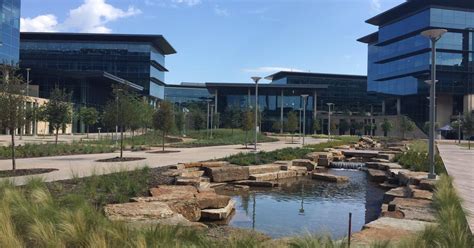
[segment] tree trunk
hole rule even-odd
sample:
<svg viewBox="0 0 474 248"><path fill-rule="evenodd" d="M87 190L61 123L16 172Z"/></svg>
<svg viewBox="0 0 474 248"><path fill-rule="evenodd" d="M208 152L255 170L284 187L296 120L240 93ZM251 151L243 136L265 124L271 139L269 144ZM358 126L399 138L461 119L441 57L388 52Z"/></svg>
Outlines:
<svg viewBox="0 0 474 248"><path fill-rule="evenodd" d="M245 138L245 147L247 150L248 146L248 131L246 131Z"/></svg>
<svg viewBox="0 0 474 248"><path fill-rule="evenodd" d="M123 156L123 138L124 134L123 130L123 126L121 126L121 134L120 149L120 157L122 160Z"/></svg>
<svg viewBox="0 0 474 248"><path fill-rule="evenodd" d="M162 134L162 151L165 151L165 131L163 131Z"/></svg>
<svg viewBox="0 0 474 248"><path fill-rule="evenodd" d="M55 145L59 144L58 143L58 140L59 128L56 128L55 132L56 130L55 135Z"/></svg>
<svg viewBox="0 0 474 248"><path fill-rule="evenodd" d="M291 142L293 145L294 141L294 133L292 133L291 138L292 138Z"/></svg>
<svg viewBox="0 0 474 248"><path fill-rule="evenodd" d="M471 145L470 138L468 140L468 149L470 150L471 149Z"/></svg>
<svg viewBox="0 0 474 248"><path fill-rule="evenodd" d="M11 132L12 154L11 153L12 165L12 169L15 173L16 170L16 166L15 153L15 140L14 136L15 136L14 132Z"/></svg>
<svg viewBox="0 0 474 248"><path fill-rule="evenodd" d="M89 125L87 125L86 130L87 130L86 137L88 140L89 138Z"/></svg>

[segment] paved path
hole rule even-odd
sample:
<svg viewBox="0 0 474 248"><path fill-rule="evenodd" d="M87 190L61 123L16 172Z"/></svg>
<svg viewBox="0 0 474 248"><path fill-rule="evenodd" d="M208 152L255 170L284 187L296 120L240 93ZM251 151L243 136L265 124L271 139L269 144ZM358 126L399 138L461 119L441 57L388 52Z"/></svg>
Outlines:
<svg viewBox="0 0 474 248"><path fill-rule="evenodd" d="M443 161L448 173L453 179L454 186L464 201L463 206L468 213L467 219L471 230L474 234L474 150L469 150L466 148L451 144L438 144L438 150L440 151L440 155Z"/></svg>
<svg viewBox="0 0 474 248"><path fill-rule="evenodd" d="M179 150L179 153L157 154L148 153L143 151L137 152L131 152L125 151L124 157L142 157L147 159L132 162L114 163L105 163L95 162L96 160L110 158L118 156L118 153L95 154L47 157L21 159L17 159L17 169L32 168L54 168L59 170L53 172L41 175L45 181L51 181L69 179L75 176L83 177L91 175L92 173L101 174L110 173L121 169L132 170L135 168L145 166L152 167L159 167L186 162L195 162L221 158L242 152L249 152L249 150L242 149L243 145L231 145L227 146L202 147L198 148L166 148L169 150ZM263 143L259 144L259 150L270 151L288 147L300 147L302 144L287 144L283 139L277 142ZM11 160L0 160L0 170L7 170L11 168ZM320 139L306 138L306 144L326 142L326 139ZM27 180L28 176L14 178L15 184L22 184Z"/></svg>

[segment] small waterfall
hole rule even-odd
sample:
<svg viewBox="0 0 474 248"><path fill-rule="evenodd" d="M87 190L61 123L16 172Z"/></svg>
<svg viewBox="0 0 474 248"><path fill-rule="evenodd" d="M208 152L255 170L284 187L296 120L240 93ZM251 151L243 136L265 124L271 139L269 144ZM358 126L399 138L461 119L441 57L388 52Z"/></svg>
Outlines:
<svg viewBox="0 0 474 248"><path fill-rule="evenodd" d="M330 164L330 168L348 169L356 169L360 170L364 168L366 168L366 164L361 162L331 162Z"/></svg>

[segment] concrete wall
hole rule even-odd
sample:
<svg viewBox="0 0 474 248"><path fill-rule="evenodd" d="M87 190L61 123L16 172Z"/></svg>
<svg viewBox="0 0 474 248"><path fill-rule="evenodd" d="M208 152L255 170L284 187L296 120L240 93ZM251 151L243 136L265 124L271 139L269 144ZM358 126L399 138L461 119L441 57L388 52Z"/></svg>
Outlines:
<svg viewBox="0 0 474 248"><path fill-rule="evenodd" d="M469 94L464 96L464 111L465 113L474 111L474 94Z"/></svg>

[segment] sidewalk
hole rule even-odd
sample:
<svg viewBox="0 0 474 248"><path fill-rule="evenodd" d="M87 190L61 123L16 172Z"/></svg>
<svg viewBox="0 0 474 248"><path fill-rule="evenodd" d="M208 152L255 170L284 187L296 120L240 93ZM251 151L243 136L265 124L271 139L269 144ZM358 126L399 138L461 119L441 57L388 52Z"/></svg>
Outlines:
<svg viewBox="0 0 474 248"><path fill-rule="evenodd" d="M59 170L50 173L39 175L47 181L51 181L69 179L74 176L84 177L89 176L93 173L100 174L107 174L121 169L132 170L138 167L147 166L153 168L187 162L195 162L222 158L243 152L250 152L251 150L240 149L243 145L230 145L228 146L221 146L190 148L167 148L167 149L180 151L179 153L157 154L148 153L144 151L136 152L124 151L124 157L142 157L147 159L132 162L112 163L105 163L95 162L96 160L117 157L119 153L92 154L35 158L17 159L17 169L36 168L54 168ZM271 151L288 147L300 147L302 144L288 144L284 141L276 141L278 142L260 143L258 149L265 151ZM11 169L11 160L0 160L0 170L6 170ZM326 142L326 139L314 139L307 136L306 143L310 144ZM13 178L16 184L23 184L27 178L32 176L23 176Z"/></svg>
<svg viewBox="0 0 474 248"><path fill-rule="evenodd" d="M438 144L438 149L447 171L450 176L453 177L453 184L461 198L464 200L463 205L464 208L467 212L467 218L471 231L474 235L474 163L474 149L469 150L466 148L451 144Z"/></svg>

